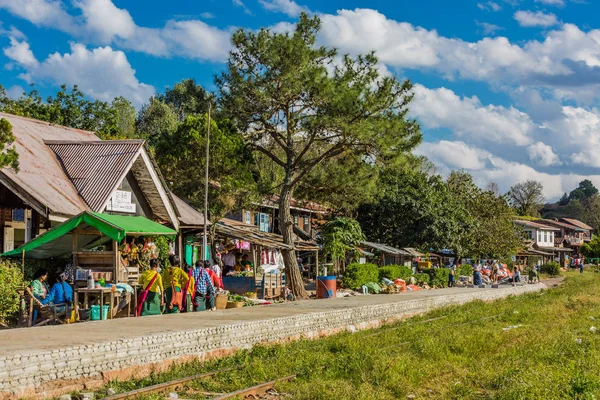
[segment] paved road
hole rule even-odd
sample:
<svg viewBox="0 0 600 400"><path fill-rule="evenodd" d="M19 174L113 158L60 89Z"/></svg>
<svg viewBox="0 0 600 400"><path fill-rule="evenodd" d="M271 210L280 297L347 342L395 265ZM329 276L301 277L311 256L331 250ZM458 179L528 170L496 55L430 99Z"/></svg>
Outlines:
<svg viewBox="0 0 600 400"><path fill-rule="evenodd" d="M167 333L175 331L183 331L215 327L251 321L259 321L273 318L320 312L327 310L340 310L363 306L392 303L460 293L502 289L449 288L445 289L408 292L395 295L374 295L329 299L301 301L265 306L246 307L237 309L219 310L212 312L206 312L170 315L151 316L140 318L123 318L105 321L97 321L65 325L15 329L0 331L0 357L17 353L24 354L93 343L99 341L107 342L144 335ZM545 286L552 286L556 281L548 281Z"/></svg>

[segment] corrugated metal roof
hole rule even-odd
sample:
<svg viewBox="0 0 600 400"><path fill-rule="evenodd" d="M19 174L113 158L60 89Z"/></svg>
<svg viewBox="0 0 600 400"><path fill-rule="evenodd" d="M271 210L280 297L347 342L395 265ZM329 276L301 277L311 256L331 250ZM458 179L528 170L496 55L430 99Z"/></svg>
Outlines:
<svg viewBox="0 0 600 400"><path fill-rule="evenodd" d="M92 211L100 212L108 199L116 188L124 178L138 156L144 142L143 140L127 140L99 141L45 141L46 145L53 150L60 164L80 195Z"/></svg>
<svg viewBox="0 0 600 400"><path fill-rule="evenodd" d="M564 222L548 219L542 219L544 220L540 220L539 219L540 223L545 224L545 226L551 226L565 228L571 230L577 231L581 231L582 229L574 225Z"/></svg>
<svg viewBox="0 0 600 400"><path fill-rule="evenodd" d="M188 227L202 227L204 224L204 218L203 214L198 211L193 207L188 204L182 199L175 195L176 194L171 193L172 198L179 214L179 219L182 225ZM206 222L210 225L210 220Z"/></svg>
<svg viewBox="0 0 600 400"><path fill-rule="evenodd" d="M562 221L566 221L568 223L576 226L585 230L592 230L594 229L590 226L576 219L568 218L561 218Z"/></svg>
<svg viewBox="0 0 600 400"><path fill-rule="evenodd" d="M561 229L559 229L555 227L547 225L548 224L542 223L547 221L543 220L538 220L541 222L537 222L525 220L515 220L514 222L520 225L537 229L557 231Z"/></svg>
<svg viewBox="0 0 600 400"><path fill-rule="evenodd" d="M410 255L407 251L382 244L373 242L365 241L361 243L361 244L367 247L369 247L383 252L388 254L401 255Z"/></svg>
<svg viewBox="0 0 600 400"><path fill-rule="evenodd" d="M43 140L61 140L94 141L99 140L94 133L50 124L45 122L4 113L0 113L0 118L5 118L11 123L15 140L15 146L19 155L20 171L17 173L7 168L1 169L0 180L17 193L37 204L32 204L42 215L47 215L46 208L51 213L67 216L79 214L89 208L77 192L74 186L64 173L53 152L44 144Z"/></svg>

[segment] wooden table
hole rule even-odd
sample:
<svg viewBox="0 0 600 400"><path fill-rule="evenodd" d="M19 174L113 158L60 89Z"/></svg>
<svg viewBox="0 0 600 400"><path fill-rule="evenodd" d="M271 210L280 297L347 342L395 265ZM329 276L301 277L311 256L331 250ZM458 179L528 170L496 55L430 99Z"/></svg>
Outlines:
<svg viewBox="0 0 600 400"><path fill-rule="evenodd" d="M113 318L113 311L115 294L119 292L113 292L111 288L96 288L92 289L84 288L76 288L74 297L75 309L76 316L78 319L79 301L79 294L83 293L84 297L84 308L89 310L89 294L99 296L100 301L99 302L101 308L100 313L100 319L102 319L103 310L102 307L104 304L104 296L106 295L110 298L109 313L108 318L111 319Z"/></svg>

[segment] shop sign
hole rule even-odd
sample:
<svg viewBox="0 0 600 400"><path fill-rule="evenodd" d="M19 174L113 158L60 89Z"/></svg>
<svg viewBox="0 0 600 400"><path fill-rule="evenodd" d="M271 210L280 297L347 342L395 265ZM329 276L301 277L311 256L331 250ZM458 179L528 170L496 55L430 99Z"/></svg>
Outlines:
<svg viewBox="0 0 600 400"><path fill-rule="evenodd" d="M108 211L136 214L136 204L131 202L131 192L127 191L117 190L112 197L107 206L106 209Z"/></svg>

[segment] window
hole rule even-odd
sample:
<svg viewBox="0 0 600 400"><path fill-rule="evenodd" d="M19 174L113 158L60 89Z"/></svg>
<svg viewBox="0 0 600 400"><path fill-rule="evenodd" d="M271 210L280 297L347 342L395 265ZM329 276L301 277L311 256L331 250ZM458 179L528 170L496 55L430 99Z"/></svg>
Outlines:
<svg viewBox="0 0 600 400"><path fill-rule="evenodd" d="M534 235L532 231L526 231L526 233L529 239L534 240Z"/></svg>
<svg viewBox="0 0 600 400"><path fill-rule="evenodd" d="M251 224L251 212L249 211L245 211L245 223L247 224Z"/></svg>
<svg viewBox="0 0 600 400"><path fill-rule="evenodd" d="M303 230L309 234L310 234L310 218L306 216L302 219L304 220Z"/></svg>
<svg viewBox="0 0 600 400"><path fill-rule="evenodd" d="M537 232L537 242L541 242L542 240L542 234L541 232Z"/></svg>
<svg viewBox="0 0 600 400"><path fill-rule="evenodd" d="M258 226L259 230L263 232L269 232L269 216L268 214L260 213L256 213L255 216L256 226Z"/></svg>
<svg viewBox="0 0 600 400"><path fill-rule="evenodd" d="M546 231L545 234L545 242L549 242L549 232Z"/></svg>
<svg viewBox="0 0 600 400"><path fill-rule="evenodd" d="M294 217L294 225L297 226L298 226L299 222L299 218L296 214Z"/></svg>
<svg viewBox="0 0 600 400"><path fill-rule="evenodd" d="M23 209L13 209L12 212L12 221L19 222L24 222L25 220L25 210Z"/></svg>

